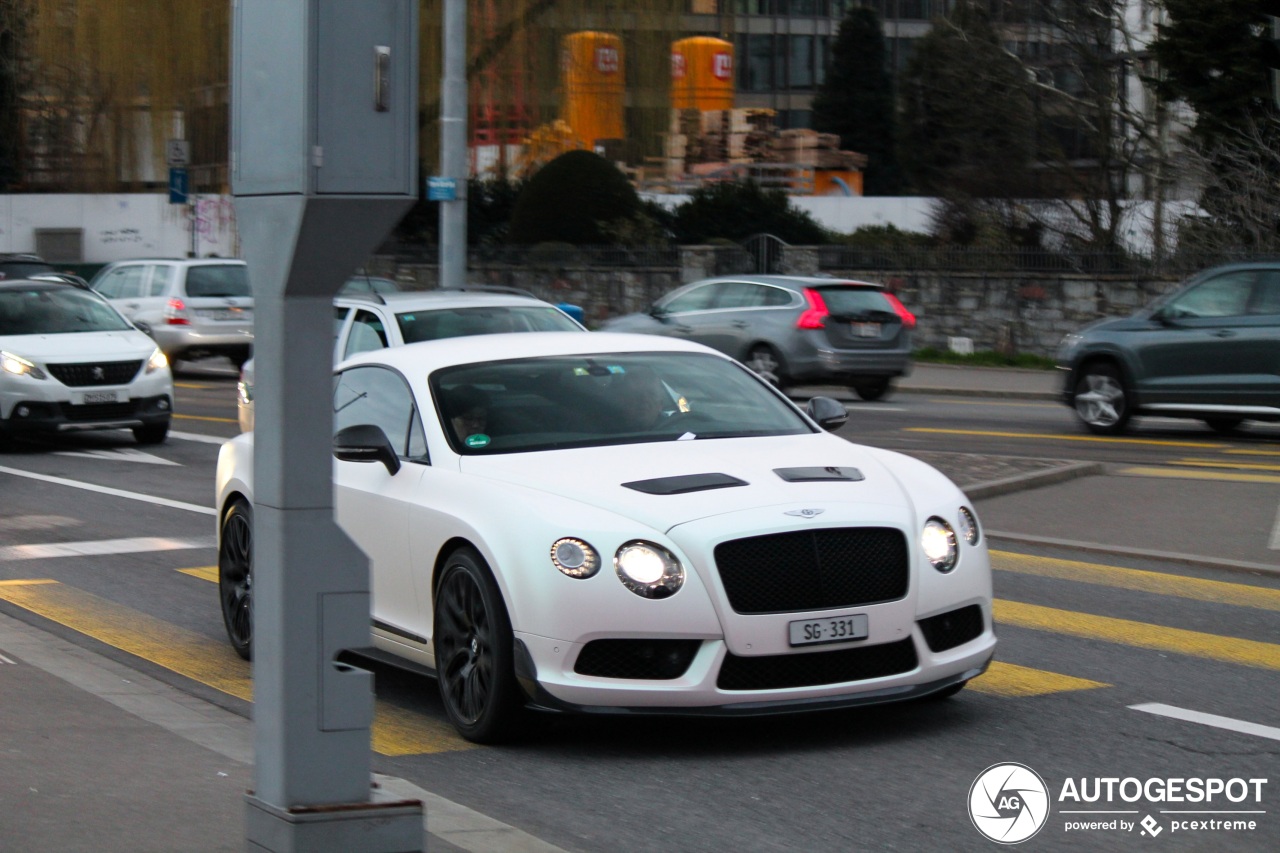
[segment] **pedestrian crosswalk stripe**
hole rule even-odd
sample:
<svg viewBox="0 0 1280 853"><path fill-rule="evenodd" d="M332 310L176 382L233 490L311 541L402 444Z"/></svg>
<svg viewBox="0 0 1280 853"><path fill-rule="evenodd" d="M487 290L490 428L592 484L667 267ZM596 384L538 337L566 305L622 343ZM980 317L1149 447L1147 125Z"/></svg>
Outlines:
<svg viewBox="0 0 1280 853"><path fill-rule="evenodd" d="M0 582L0 598L59 624L237 698L252 702L251 665L234 654L229 645L87 592L47 579ZM386 755L424 754L473 748L448 725L378 700L372 730L372 749Z"/></svg>
<svg viewBox="0 0 1280 853"><path fill-rule="evenodd" d="M1123 568L1090 563L992 550L991 555L993 568L997 570L1185 598L1201 601L1280 612L1280 589L1216 581L1157 572Z"/></svg>
<svg viewBox="0 0 1280 853"><path fill-rule="evenodd" d="M1161 478L1194 479L1233 482L1280 483L1280 475L1253 474L1210 471L1180 468L1142 467L1142 466L1119 469L1116 473L1122 475Z"/></svg>
<svg viewBox="0 0 1280 853"><path fill-rule="evenodd" d="M1117 618L1100 616L1018 602L997 599L992 609L997 623L1089 639L1272 670L1280 670L1280 645L1168 627Z"/></svg>
<svg viewBox="0 0 1280 853"><path fill-rule="evenodd" d="M171 538L167 537L137 537L120 539L19 545L0 547L0 561L11 561L135 553L208 548L215 544L214 537Z"/></svg>
<svg viewBox="0 0 1280 853"><path fill-rule="evenodd" d="M970 681L969 688L978 692L1006 697L1030 697L1054 693L1101 688L1111 686L1104 683L993 660L986 673Z"/></svg>

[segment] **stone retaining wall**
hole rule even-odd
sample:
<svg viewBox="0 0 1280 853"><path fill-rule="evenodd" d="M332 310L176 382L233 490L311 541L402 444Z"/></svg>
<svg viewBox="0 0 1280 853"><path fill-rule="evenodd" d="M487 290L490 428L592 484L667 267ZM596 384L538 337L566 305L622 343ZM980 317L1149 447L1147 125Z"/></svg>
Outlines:
<svg viewBox="0 0 1280 853"><path fill-rule="evenodd" d="M1117 276L1061 273L823 270L823 274L880 282L888 286L919 319L914 346L947 349L951 338L970 338L974 349L1052 357L1064 335L1102 317L1125 316L1179 284L1175 279L1135 279ZM583 307L589 327L618 314L645 311L655 299L681 284L715 275L716 251L710 247L683 247L680 267L537 267L473 262L468 279L480 283L518 287L554 303L568 302ZM368 272L396 277L414 290L435 288L439 271L434 265L418 264L382 257L372 259ZM782 273L812 276L818 271L816 250L789 246L780 260Z"/></svg>

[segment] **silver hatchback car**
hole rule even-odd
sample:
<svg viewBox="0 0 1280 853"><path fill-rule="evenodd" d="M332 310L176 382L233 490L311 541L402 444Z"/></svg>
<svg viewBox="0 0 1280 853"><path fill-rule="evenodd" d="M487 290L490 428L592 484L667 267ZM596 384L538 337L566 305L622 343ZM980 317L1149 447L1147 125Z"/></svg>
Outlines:
<svg viewBox="0 0 1280 853"><path fill-rule="evenodd" d="M104 297L135 326L152 337L171 363L225 355L238 369L249 358L253 341L253 300L246 263L239 259L207 258L203 259L139 259L115 262L104 267L90 282L90 287Z"/></svg>
<svg viewBox="0 0 1280 853"><path fill-rule="evenodd" d="M647 333L687 339L707 345L737 359L780 388L805 383L848 385L863 400L877 400L891 389L893 379L909 372L911 364L911 333L916 319L891 292L876 283L820 277L758 275L714 278L690 283L657 300L647 314L630 314L604 322L602 330Z"/></svg>

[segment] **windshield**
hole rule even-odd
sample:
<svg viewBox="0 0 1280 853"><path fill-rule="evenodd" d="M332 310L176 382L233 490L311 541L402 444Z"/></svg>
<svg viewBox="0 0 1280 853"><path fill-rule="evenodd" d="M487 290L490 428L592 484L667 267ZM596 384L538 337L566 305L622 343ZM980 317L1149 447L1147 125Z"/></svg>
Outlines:
<svg viewBox="0 0 1280 853"><path fill-rule="evenodd" d="M0 290L0 335L55 334L77 332L116 331L132 328L119 314L95 294L75 287L55 286Z"/></svg>
<svg viewBox="0 0 1280 853"><path fill-rule="evenodd" d="M473 307L408 311L395 315L405 344L428 340L476 335L515 332L582 331L581 327L561 311L551 306L532 305L524 306Z"/></svg>
<svg viewBox="0 0 1280 853"><path fill-rule="evenodd" d="M505 360L446 368L431 375L431 386L444 429L455 449L464 454L488 454L668 441L799 434L815 431L802 416L746 369L724 358L696 353L620 353Z"/></svg>
<svg viewBox="0 0 1280 853"><path fill-rule="evenodd" d="M185 286L187 295L192 298L205 297L247 297L251 295L246 266L229 264L227 265L204 265L192 266L187 270Z"/></svg>

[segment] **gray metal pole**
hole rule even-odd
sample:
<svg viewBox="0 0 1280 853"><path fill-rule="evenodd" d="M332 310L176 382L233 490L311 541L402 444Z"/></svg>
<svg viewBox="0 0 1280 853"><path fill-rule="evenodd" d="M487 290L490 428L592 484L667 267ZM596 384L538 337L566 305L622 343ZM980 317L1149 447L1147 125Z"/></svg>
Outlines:
<svg viewBox="0 0 1280 853"><path fill-rule="evenodd" d="M459 288L465 286L467 269L467 180L469 172L467 137L467 119L468 99L466 73L467 33L466 0L445 0L443 7L443 63L441 123L441 175L456 180L456 199L441 202L439 237L441 288Z"/></svg>

